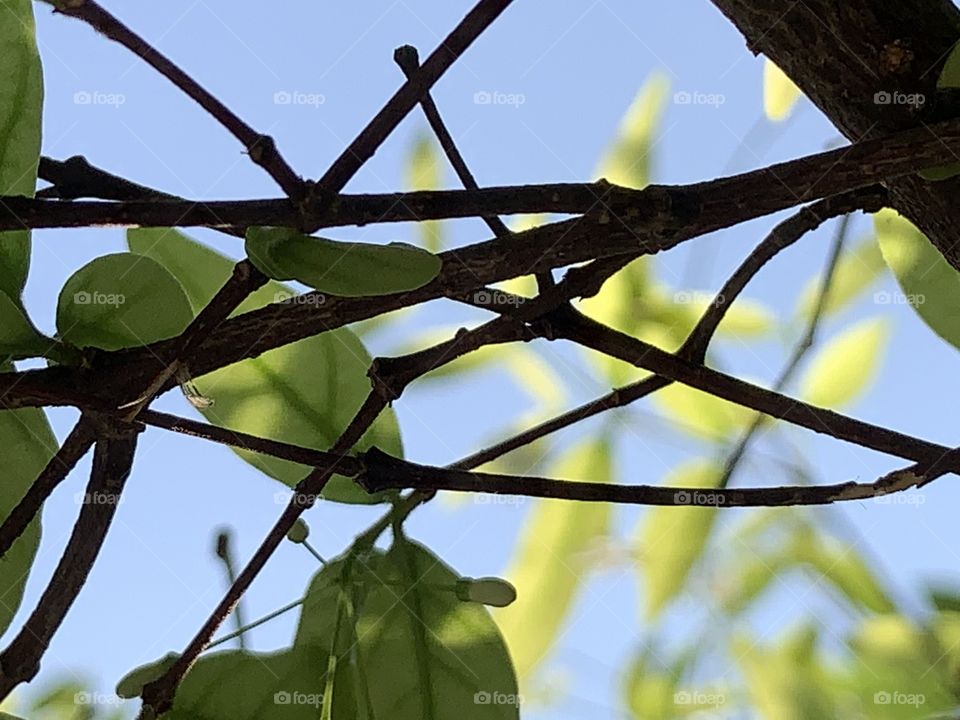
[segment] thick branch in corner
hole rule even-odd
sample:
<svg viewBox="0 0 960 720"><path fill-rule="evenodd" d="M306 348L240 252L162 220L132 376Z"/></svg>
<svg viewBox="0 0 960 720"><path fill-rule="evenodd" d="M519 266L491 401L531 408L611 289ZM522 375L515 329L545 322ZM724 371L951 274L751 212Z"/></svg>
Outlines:
<svg viewBox="0 0 960 720"><path fill-rule="evenodd" d="M960 35L960 11L948 0L807 0L791 3L757 2L753 0L711 0L743 34L752 53L763 53L779 66L851 141L915 127L935 138L940 134L934 123L937 94L936 84L942 65ZM889 183L893 206L916 224L954 267L960 269L960 244L956 243L956 229L960 224L960 204L956 203L960 180L929 182L915 176L907 176ZM896 93L923 97L923 105L890 102ZM943 147L945 162L955 162L960 155L955 148Z"/></svg>

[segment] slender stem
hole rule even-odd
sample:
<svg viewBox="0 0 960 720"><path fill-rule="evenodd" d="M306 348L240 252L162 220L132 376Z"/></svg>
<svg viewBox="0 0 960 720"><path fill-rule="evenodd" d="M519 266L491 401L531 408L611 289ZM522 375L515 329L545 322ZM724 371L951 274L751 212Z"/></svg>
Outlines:
<svg viewBox="0 0 960 720"><path fill-rule="evenodd" d="M281 156L272 138L258 133L180 68L93 0L44 0L55 7L59 13L85 21L104 36L124 46L156 70L197 103L243 144L253 161L265 169L290 198L297 200L303 195L304 183Z"/></svg>

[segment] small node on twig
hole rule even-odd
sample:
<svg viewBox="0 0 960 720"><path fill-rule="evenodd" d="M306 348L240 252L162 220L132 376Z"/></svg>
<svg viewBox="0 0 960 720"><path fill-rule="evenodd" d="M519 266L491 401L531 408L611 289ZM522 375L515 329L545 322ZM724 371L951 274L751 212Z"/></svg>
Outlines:
<svg viewBox="0 0 960 720"><path fill-rule="evenodd" d="M409 74L415 72L420 67L418 50L413 46L409 45L403 45L395 48L393 57L395 62L405 73Z"/></svg>

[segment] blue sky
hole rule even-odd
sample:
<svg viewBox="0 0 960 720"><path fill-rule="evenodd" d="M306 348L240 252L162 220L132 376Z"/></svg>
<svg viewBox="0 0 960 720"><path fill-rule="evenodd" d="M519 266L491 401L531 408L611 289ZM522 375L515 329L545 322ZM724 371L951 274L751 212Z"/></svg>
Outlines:
<svg viewBox="0 0 960 720"><path fill-rule="evenodd" d="M761 60L749 54L739 33L705 0L648 3L610 0L589 3L515 3L441 80L433 95L481 185L591 180L599 157L636 92L653 72L665 74L673 92L722 94L719 106L668 104L654 151L654 181L683 184L823 150L839 133L805 100L785 126L762 123ZM299 173L317 178L402 81L391 57L396 45L414 44L424 58L470 7L467 2L333 4L308 2L218 4L176 1L108 6L256 128L271 134ZM212 553L213 534L221 525L234 527L239 557L248 558L279 514L278 486L223 449L153 429L145 434L120 513L94 572L45 659L44 677L80 675L107 692L127 669L184 646L225 588L221 570ZM46 78L44 153L62 159L76 154L132 180L190 197L218 199L276 196L272 182L210 117L126 50L38 4L38 31ZM864 419L944 443L954 443L955 391L957 355L904 306L876 305L866 298L825 325L823 338L857 319L884 314L893 322L890 346L875 386L850 412ZM620 671L645 637L637 611L636 573L628 566L605 570L587 587L549 665L549 673L569 679L566 693L553 709L559 716L578 717L618 708ZM857 504L830 512L850 529L916 607L915 587L923 579L954 577L958 561L954 480L946 478L924 490L923 505ZM396 405L410 459L444 464L478 448L508 422L534 406L506 372L490 370L465 383L416 386ZM480 576L503 572L528 505L437 504L416 513L409 529L465 575ZM39 327L52 332L56 293L71 272L95 256L124 249L121 230L37 231L26 303ZM696 240L657 260L658 274L675 286L714 289L777 219L770 217ZM770 265L747 292L779 313L790 314L802 285L821 268L832 232L828 226ZM642 442L624 442L618 454L621 482L655 482L666 466L703 452L694 442L671 442L639 414L624 416ZM34 605L57 561L76 512L73 496L83 488L88 460L44 509L44 540L15 629ZM823 482L872 479L898 465L898 461L801 433L790 435ZM299 596L317 563L297 546L283 546L246 597L246 617L257 617ZM403 188L405 152L426 123L415 111L347 188L379 193ZM322 504L307 515L320 553L335 555L379 510ZM747 350L732 341L719 348L725 369L770 383L783 359L783 345L775 338ZM571 404L607 391L569 348L542 346L544 357L567 382ZM482 317L444 303L417 315L414 323L373 338L373 353L389 353L419 325L468 323ZM338 230L343 239L414 240L413 225ZM288 641L295 615L257 630L251 638L255 649L277 648ZM449 224L451 244L469 244L489 236L479 220ZM242 250L235 240L200 231L191 233L237 258ZM475 94L487 92L522 97L514 104L476 105ZM57 435L62 438L77 414L69 409L50 412ZM160 409L190 415L184 399L171 394L156 403ZM638 512L619 512L617 524L630 531ZM869 231L869 221L856 219L853 238ZM739 482L774 482L745 471ZM772 614L759 630L774 633L779 628ZM565 442L597 427L590 424L562 437ZM893 290L896 283L888 276L874 289Z"/></svg>

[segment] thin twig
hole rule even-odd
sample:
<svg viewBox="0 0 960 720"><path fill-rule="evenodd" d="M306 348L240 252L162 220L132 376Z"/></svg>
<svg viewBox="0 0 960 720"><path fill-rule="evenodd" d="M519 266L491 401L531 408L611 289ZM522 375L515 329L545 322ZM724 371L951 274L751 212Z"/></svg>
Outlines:
<svg viewBox="0 0 960 720"><path fill-rule="evenodd" d="M65 439L63 444L49 461L23 497L4 520L0 529L0 559L4 556L16 540L38 514L43 503L66 477L93 444L95 433L94 423L88 416L83 415Z"/></svg>
<svg viewBox="0 0 960 720"><path fill-rule="evenodd" d="M304 182L286 162L280 154L273 139L269 136L258 133L180 68L93 0L44 0L55 7L57 12L84 21L106 37L124 46L156 70L197 103L243 144L253 162L265 169L289 197L297 202L304 195Z"/></svg>
<svg viewBox="0 0 960 720"><path fill-rule="evenodd" d="M91 474L79 515L63 554L37 605L18 634L0 655L0 699L5 699L16 686L33 678L38 673L42 657L86 581L106 536L120 500L123 488L130 471L140 428L133 426L121 426L103 418L98 434Z"/></svg>

